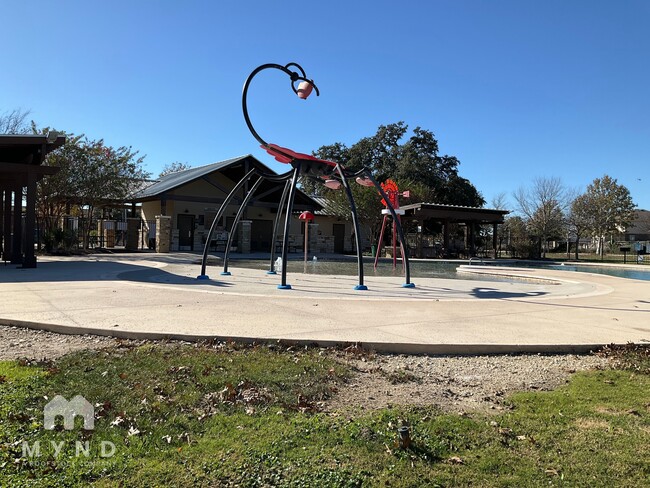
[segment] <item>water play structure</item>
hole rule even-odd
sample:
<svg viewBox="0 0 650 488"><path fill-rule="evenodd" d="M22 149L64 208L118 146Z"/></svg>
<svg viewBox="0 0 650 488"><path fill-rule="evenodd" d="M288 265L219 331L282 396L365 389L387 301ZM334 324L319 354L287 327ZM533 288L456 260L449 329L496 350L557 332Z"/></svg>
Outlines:
<svg viewBox="0 0 650 488"><path fill-rule="evenodd" d="M251 169L232 189L220 207L213 221L208 234L202 257L201 273L196 279L209 279L206 270L209 246L218 223L234 196L252 177L256 179L243 199L234 219L224 255L224 269L221 275L228 275L228 258L234 232L251 198L262 182L266 180L284 185L273 227L269 273L275 273L275 240L281 216L285 212L281 257L281 282L278 289L291 289L291 285L287 283L287 258L289 243L289 231L297 182L300 176L315 180L331 189L344 189L349 202L354 233L358 267L358 283L353 289L358 290L367 290L364 280L362 249L360 243L360 231L355 202L348 181L353 180L362 186L375 187L386 203L386 209L392 217L402 250L405 280L403 287L412 288L408 258L408 250L398 216L387 193L377 182L369 169L365 167L356 172L350 172L338 162L319 159L307 154L296 152L288 148L266 142L258 133L253 126L248 113L247 96L250 85L254 77L263 71L271 69L280 71L289 76L292 90L301 99L306 100L314 90L319 97L320 92L313 80L307 78L305 71L299 64L292 62L284 66L272 63L259 66L249 75L243 87L242 106L245 121L250 132L263 148L278 161L290 165L292 169L282 174L271 174L256 168Z"/></svg>
<svg viewBox="0 0 650 488"><path fill-rule="evenodd" d="M382 199L382 203L386 208L382 209L383 220L373 267L377 268L379 258L381 255L384 237L384 233L387 226L389 216L391 216L392 230L392 246L393 268L395 268L397 263L397 229L401 224L401 215L405 214L404 210L400 209L399 199L399 195L409 198L411 192L407 191L400 193L397 185L393 180L389 179L381 185L389 200ZM406 249L400 241L400 248L403 261L405 262L404 258ZM388 208L388 204L392 205L394 212L397 217L397 221L393 217Z"/></svg>

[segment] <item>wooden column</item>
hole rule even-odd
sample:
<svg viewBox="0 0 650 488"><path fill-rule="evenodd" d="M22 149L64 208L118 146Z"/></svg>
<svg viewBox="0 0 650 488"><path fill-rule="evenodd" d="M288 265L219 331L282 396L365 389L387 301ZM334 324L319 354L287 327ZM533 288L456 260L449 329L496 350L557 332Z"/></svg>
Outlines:
<svg viewBox="0 0 650 488"><path fill-rule="evenodd" d="M22 264L22 187L20 185L14 189L13 193L14 197L13 202L13 229L12 250L10 263L15 264Z"/></svg>
<svg viewBox="0 0 650 488"><path fill-rule="evenodd" d="M497 248L498 242L497 234L498 230L498 225L497 223L493 223L493 234L492 238L493 250L493 258L497 260L498 252Z"/></svg>
<svg viewBox="0 0 650 488"><path fill-rule="evenodd" d="M3 260L7 261L11 260L12 243L11 234L11 221L12 213L11 215L12 201L12 191L7 187L4 192L4 197L3 234L4 238L3 243Z"/></svg>
<svg viewBox="0 0 650 488"><path fill-rule="evenodd" d="M26 201L25 233L24 244L24 251L23 268L36 268L36 259L34 251L34 239L36 224L36 175L33 171L28 174Z"/></svg>
<svg viewBox="0 0 650 488"><path fill-rule="evenodd" d="M417 237L417 257L422 259L423 255L423 250L422 252L423 244L424 222L423 218L419 218L417 222L418 229L415 230L419 231L416 233Z"/></svg>
<svg viewBox="0 0 650 488"><path fill-rule="evenodd" d="M0 187L0 252L3 252L4 248L5 239L4 234L4 190Z"/></svg>
<svg viewBox="0 0 650 488"><path fill-rule="evenodd" d="M443 248L445 256L445 258L448 254L449 252L449 220L444 220L442 221L443 227Z"/></svg>
<svg viewBox="0 0 650 488"><path fill-rule="evenodd" d="M475 240L475 225L473 221L469 221L467 224L469 232L469 241L470 257L475 255L476 253Z"/></svg>

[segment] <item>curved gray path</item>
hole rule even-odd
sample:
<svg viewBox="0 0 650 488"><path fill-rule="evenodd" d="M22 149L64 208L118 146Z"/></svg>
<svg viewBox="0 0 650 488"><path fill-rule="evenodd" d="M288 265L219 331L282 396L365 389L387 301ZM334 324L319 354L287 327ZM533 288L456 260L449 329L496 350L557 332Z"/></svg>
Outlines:
<svg viewBox="0 0 650 488"><path fill-rule="evenodd" d="M199 270L196 254L123 254L80 258L41 258L37 269L23 270L8 266L0 267L0 324L25 326L67 333L90 333L122 337L202 339L281 340L328 345L357 342L380 351L441 354L473 354L515 352L582 352L605 344L650 341L650 282L583 273L524 269L500 269L489 273L517 275L526 281L511 282L414 278L416 289L401 288L402 278L366 276L367 292L353 291L356 277L288 274L293 290L276 290L279 277L266 275L263 271L231 267L232 276L220 277L218 267L208 268L213 281L196 281Z"/></svg>

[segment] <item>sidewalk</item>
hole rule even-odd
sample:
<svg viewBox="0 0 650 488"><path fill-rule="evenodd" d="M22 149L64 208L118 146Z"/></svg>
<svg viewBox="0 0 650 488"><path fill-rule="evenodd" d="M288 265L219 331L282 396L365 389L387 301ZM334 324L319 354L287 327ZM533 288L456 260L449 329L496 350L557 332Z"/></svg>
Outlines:
<svg viewBox="0 0 650 488"><path fill-rule="evenodd" d="M357 277L289 273L288 280L293 290L278 290L279 276L266 275L264 271L238 268L236 260L231 262L232 276L219 276L220 268L208 267L209 281L195 280L201 269L195 254L121 254L66 258L41 258L37 269L22 270L10 266L0 267L0 324L28 326L66 333L90 333L122 337L153 338L169 337L193 340L201 338L252 340L284 340L327 345L357 342L380 351L440 354L458 354L585 351L603 344L650 341L650 282L583 273L526 269L498 269L494 273L515 275L527 281L508 282L415 278L416 289L401 288L403 278L366 276L367 291L353 291Z"/></svg>

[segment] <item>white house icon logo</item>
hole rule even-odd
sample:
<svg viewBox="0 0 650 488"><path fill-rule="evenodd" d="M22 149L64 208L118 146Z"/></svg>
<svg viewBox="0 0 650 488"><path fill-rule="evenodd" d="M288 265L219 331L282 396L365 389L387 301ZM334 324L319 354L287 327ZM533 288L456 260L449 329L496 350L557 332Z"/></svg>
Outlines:
<svg viewBox="0 0 650 488"><path fill-rule="evenodd" d="M74 430L74 420L76 416L81 416L84 420L84 424L83 428L86 430L94 430L94 410L93 405L80 395L73 397L70 401L66 400L63 396L57 395L44 407L44 428L47 430L54 430L56 417L63 416L64 426L65 430Z"/></svg>

